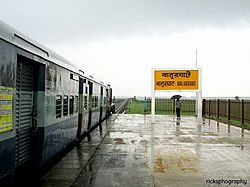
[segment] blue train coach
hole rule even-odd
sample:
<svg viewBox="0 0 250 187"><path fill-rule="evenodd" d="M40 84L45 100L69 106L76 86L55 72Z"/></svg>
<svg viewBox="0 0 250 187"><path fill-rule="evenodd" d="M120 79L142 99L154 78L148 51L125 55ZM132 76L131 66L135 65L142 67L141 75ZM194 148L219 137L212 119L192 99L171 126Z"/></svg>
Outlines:
<svg viewBox="0 0 250 187"><path fill-rule="evenodd" d="M87 75L81 70L71 63L51 50L32 40L6 24L0 21L0 159L0 186L13 185L13 181L17 181L27 168L34 171L39 171L46 166L56 157L69 148L73 143L82 138L110 114L112 99L112 90L110 86Z"/></svg>

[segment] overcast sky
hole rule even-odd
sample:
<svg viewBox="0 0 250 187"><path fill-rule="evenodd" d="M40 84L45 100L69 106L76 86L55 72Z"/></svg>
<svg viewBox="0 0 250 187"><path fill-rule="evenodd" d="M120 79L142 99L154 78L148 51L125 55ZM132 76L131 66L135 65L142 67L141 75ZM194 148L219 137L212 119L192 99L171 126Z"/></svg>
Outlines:
<svg viewBox="0 0 250 187"><path fill-rule="evenodd" d="M70 0L43 0L39 1L29 0L0 0L0 19L18 30L62 55L84 70L112 86L114 95L119 96L125 95L134 96L149 96L151 92L151 68L178 68L195 67L196 63L196 48L198 52L198 66L202 68L202 86L203 96L250 96L250 12L250 0Z"/></svg>

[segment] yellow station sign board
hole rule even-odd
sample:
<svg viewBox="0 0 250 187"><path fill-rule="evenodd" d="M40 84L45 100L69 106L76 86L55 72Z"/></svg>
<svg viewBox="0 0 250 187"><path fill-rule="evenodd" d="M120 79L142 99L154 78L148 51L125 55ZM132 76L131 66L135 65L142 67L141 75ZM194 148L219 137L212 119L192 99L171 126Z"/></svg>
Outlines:
<svg viewBox="0 0 250 187"><path fill-rule="evenodd" d="M155 90L198 90L199 88L199 71L197 70L155 70L154 74L155 86Z"/></svg>

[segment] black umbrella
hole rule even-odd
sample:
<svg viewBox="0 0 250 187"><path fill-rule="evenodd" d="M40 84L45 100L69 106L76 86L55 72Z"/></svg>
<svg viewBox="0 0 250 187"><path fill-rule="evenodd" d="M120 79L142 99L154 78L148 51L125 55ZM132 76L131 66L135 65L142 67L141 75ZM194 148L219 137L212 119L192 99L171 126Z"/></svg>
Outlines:
<svg viewBox="0 0 250 187"><path fill-rule="evenodd" d="M169 99L179 99L183 96L180 95L174 95Z"/></svg>

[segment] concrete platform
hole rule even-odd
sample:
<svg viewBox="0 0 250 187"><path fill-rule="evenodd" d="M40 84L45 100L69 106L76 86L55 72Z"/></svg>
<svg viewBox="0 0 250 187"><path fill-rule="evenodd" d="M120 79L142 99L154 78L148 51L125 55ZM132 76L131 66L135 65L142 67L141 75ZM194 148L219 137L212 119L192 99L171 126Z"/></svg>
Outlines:
<svg viewBox="0 0 250 187"><path fill-rule="evenodd" d="M220 185L237 186L250 186L250 132L246 130L242 134L241 129L231 126L228 133L228 125L209 120L205 120L203 124L197 124L196 117L183 117L180 121L176 121L172 116L156 116L156 120L155 124L151 124L151 117L142 115L114 115L103 123L103 134L100 134L98 127L92 135L92 141L83 140L79 147L74 149L40 180L40 186L89 186L93 187L100 186L153 186L172 186L176 187L191 186L216 186Z"/></svg>

